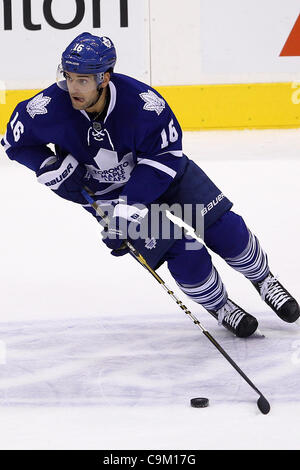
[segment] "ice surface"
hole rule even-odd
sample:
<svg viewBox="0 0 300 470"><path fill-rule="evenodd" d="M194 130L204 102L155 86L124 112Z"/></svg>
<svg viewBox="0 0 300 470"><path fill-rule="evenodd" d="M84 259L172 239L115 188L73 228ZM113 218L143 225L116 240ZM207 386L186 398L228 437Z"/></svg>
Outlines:
<svg viewBox="0 0 300 470"><path fill-rule="evenodd" d="M216 256L212 255L232 298L256 315L265 338L238 339L222 328L199 306L191 302L180 292L164 267L159 270L161 275L270 401L272 409L269 415L263 416L256 407L257 394L253 391L151 277L131 257L113 258L101 244L98 224L80 208L57 197L36 182L32 173L1 154L0 169L1 270L0 323L0 396L1 416L0 449L299 449L300 401L300 327L283 323L262 301L250 283ZM234 210L243 215L250 228L256 233L268 254L272 270L296 297L300 298L299 277L299 216L300 136L298 130L270 130L184 133L185 152L198 163L234 202ZM211 405L204 410L189 407L190 397L208 396Z"/></svg>

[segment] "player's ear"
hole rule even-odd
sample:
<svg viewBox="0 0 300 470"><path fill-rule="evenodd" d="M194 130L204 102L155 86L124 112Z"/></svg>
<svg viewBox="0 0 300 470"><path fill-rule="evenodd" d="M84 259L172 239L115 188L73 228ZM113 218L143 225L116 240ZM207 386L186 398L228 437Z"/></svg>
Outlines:
<svg viewBox="0 0 300 470"><path fill-rule="evenodd" d="M110 72L105 72L104 77L104 79L100 86L102 87L100 88L105 88L108 84L110 80Z"/></svg>

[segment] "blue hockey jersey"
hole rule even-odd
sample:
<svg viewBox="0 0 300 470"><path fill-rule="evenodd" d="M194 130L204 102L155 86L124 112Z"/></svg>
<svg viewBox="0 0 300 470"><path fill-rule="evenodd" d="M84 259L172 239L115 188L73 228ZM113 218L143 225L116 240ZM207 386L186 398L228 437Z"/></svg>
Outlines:
<svg viewBox="0 0 300 470"><path fill-rule="evenodd" d="M231 208L232 204L200 168L183 153L181 128L173 112L160 94L148 85L125 75L113 73L109 83L109 101L107 111L102 120L93 121L85 111L74 110L68 92L64 91L54 84L32 98L19 103L12 114L6 133L1 142L9 158L18 162L36 172L54 153L48 144L54 144L59 150L59 155L71 154L76 160L86 166L89 177L88 185L95 195L98 204L106 205L127 197L127 203L138 203L148 205L153 202L184 205L188 204L193 207L191 218L188 222L196 231L198 226L197 219L199 204L203 207L200 211L205 227L209 227L227 210ZM95 216L95 211L88 204L83 206Z"/></svg>
<svg viewBox="0 0 300 470"><path fill-rule="evenodd" d="M55 144L66 154L71 154L81 163L85 164L90 177L89 186L96 196L97 200L115 200L122 196L126 196L128 201L146 204L158 199L161 194L165 192L171 183L182 175L187 163L187 159L182 150L182 131L174 114L164 99L153 89L147 85L127 76L119 74L112 74L109 84L110 100L106 116L103 121L91 121L89 115L84 111L75 110L72 106L69 94L54 84L31 99L19 103L12 114L6 133L1 143L10 159L15 160L34 171L38 170L46 159L54 154L47 144Z"/></svg>

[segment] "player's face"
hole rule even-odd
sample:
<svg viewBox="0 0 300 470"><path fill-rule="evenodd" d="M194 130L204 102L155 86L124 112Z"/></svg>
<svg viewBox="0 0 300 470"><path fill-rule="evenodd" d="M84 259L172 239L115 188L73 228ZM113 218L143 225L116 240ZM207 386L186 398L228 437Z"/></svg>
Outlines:
<svg viewBox="0 0 300 470"><path fill-rule="evenodd" d="M73 108L79 110L83 110L90 107L96 101L98 96L97 85L96 80L94 75L89 75L77 74L69 72L65 72L65 78L67 83L68 89L72 103Z"/></svg>

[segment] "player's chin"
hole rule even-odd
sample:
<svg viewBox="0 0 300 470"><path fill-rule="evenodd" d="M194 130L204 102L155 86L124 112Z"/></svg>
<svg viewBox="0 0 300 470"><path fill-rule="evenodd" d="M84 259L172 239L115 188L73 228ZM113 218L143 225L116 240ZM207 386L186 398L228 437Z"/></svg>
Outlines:
<svg viewBox="0 0 300 470"><path fill-rule="evenodd" d="M73 108L78 110L82 110L86 108L86 101L84 99L74 98L72 97L71 99Z"/></svg>

